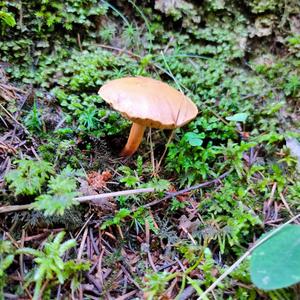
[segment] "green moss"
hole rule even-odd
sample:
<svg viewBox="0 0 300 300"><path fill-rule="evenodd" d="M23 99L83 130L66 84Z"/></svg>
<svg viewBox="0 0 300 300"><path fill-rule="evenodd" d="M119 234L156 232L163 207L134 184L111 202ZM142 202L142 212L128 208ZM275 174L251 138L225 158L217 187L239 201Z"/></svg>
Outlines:
<svg viewBox="0 0 300 300"><path fill-rule="evenodd" d="M250 7L252 12L255 13L262 13L268 11L275 11L284 7L284 1L282 0L249 0L251 1L247 1L247 3Z"/></svg>
<svg viewBox="0 0 300 300"><path fill-rule="evenodd" d="M104 170L106 165L117 171L109 188L119 190L123 188L155 187L156 195L139 195L118 198L116 213L106 213L100 224L114 234L114 225L120 226L125 239L115 246L134 249L143 259L145 252L133 237L140 236L146 225L150 227L153 250L161 255L162 245L168 260L182 259L187 269L194 264L195 278L181 272L177 279L185 287L184 277L191 285L204 290L215 280L216 272L221 272L241 255L263 230L262 223L268 228L268 222L272 223L275 213L268 215L263 209L268 204L283 220L290 214L283 207L279 209L283 194L293 214L299 209L296 163L284 140L291 135L298 140L296 114L300 95L299 66L299 36L294 16L300 8L294 3L279 1L238 1L204 0L200 5L194 1L135 1L135 6L129 2L118 1L108 5L92 0L60 1L22 1L23 19L20 23L21 3L4 1L8 12L14 15L17 23L14 28L5 28L0 44L1 59L8 64L6 70L14 81L32 84L37 91L34 105L26 103L19 119L35 136L39 145L37 151L42 159L53 164L57 175L46 179L40 195L40 208L50 213L61 212L70 205L78 187L75 174L64 180L62 171L69 163L73 168L98 171ZM198 106L200 115L184 127L176 130L160 169L159 178L152 179L153 171L146 139L139 151L139 157L121 163L123 167L113 161L113 141L121 147L130 123L109 107L96 93L106 81L124 76L147 76L163 80L188 95ZM234 299L259 298L264 292L243 288L250 283L246 263L215 289L215 296L221 299L231 294ZM29 213L24 222L20 214L19 225L25 223L32 229L42 226L69 226L70 230L83 221L87 208L77 206L66 210L62 217L42 217L40 212ZM215 178L229 169L231 174L216 184L173 199L171 206L163 202L158 208L152 207L154 215L141 206L160 197L172 186L176 189ZM140 284L154 297L160 297L174 276L168 273L151 274L147 270L147 261L141 260L137 266ZM156 130L152 137L155 162L159 160L168 137ZM50 127L44 122L48 107L59 110L59 118L53 118ZM104 256L104 263L109 267L122 256L116 250L110 257ZM182 229L181 215L187 217L192 224L188 237ZM113 286L114 274L104 284L108 292ZM17 103L11 102L9 108L11 112L17 111ZM15 177L11 179L16 183L7 189L14 190L19 179ZM147 284L141 279L149 273ZM67 205L61 209L61 201ZM242 285L232 285L236 281Z"/></svg>

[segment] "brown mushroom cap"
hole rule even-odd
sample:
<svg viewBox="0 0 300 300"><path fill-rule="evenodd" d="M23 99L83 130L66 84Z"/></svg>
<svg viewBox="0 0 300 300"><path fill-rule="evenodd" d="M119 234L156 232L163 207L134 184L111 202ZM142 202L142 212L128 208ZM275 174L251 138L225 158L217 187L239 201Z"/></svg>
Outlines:
<svg viewBox="0 0 300 300"><path fill-rule="evenodd" d="M99 95L115 109L128 119L138 124L149 127L165 129L173 129L184 125L196 117L198 110L195 104L187 97L169 85L160 81L145 77L127 77L124 78L113 80L102 86L99 91Z"/></svg>

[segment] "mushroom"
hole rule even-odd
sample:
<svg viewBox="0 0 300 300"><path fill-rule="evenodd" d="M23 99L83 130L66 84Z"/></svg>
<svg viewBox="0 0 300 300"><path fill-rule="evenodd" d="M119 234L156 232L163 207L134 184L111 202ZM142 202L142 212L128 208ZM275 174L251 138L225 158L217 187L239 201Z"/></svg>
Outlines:
<svg viewBox="0 0 300 300"><path fill-rule="evenodd" d="M133 122L128 140L125 146L121 152L121 156L131 156L138 148L142 140L144 132L147 127L163 129L172 129L180 127L184 125L196 117L198 110L195 104L187 97L169 85L160 81L145 77L127 77L110 81L101 87L98 94L115 109L120 112L123 116Z"/></svg>

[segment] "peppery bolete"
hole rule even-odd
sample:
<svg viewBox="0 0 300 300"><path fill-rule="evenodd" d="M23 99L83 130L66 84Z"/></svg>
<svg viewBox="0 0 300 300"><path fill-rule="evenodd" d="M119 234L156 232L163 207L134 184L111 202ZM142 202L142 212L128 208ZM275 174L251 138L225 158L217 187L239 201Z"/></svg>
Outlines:
<svg viewBox="0 0 300 300"><path fill-rule="evenodd" d="M147 127L163 129L174 129L183 126L196 117L198 110L195 104L187 97L169 85L160 81L145 77L128 77L110 81L101 87L98 94L115 109L120 112L123 116L133 122L128 140L121 153L122 156L131 156L138 148L142 140L144 132Z"/></svg>

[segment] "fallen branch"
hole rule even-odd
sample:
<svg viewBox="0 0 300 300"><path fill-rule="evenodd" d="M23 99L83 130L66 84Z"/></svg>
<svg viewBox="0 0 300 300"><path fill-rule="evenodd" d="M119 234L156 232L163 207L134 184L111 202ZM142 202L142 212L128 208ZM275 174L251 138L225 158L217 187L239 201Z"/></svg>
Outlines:
<svg viewBox="0 0 300 300"><path fill-rule="evenodd" d="M0 207L0 213L6 213L16 211L20 211L30 209L31 205L32 204L27 204L25 205L18 205L4 206Z"/></svg>
<svg viewBox="0 0 300 300"><path fill-rule="evenodd" d="M134 194L145 193L151 193L155 191L154 188L143 188L141 189L137 189L121 191L108 193L103 193L103 194L87 196L80 197L74 198L81 203L88 202L88 201L99 202L99 200L108 199L106 198L121 196L125 196Z"/></svg>
<svg viewBox="0 0 300 300"><path fill-rule="evenodd" d="M77 202L83 203L91 201L95 203L100 202L104 199L110 198L111 197L124 196L142 193L150 193L154 192L154 188L143 188L141 189L137 189L121 191L108 193L105 193L97 195L85 196L75 198L73 199L79 201ZM18 205L6 206L0 207L0 213L4 213L16 211L26 210L31 208L31 204L27 204L23 205Z"/></svg>
<svg viewBox="0 0 300 300"><path fill-rule="evenodd" d="M232 169L224 173L215 179L195 185L185 189L175 192L168 193L164 198L160 199L154 201L144 205L143 207L150 207L155 205L172 198L183 194L191 191L197 189L209 186L219 182L222 178L223 179L229 175L233 170Z"/></svg>
<svg viewBox="0 0 300 300"><path fill-rule="evenodd" d="M109 193L105 193L97 195L85 196L74 198L76 200L82 203L91 201L95 203L100 202L105 199L112 197L123 196L142 193L151 193L155 191L154 188L145 188L141 189L137 189L121 191ZM229 175L233 170L229 170L213 180L198 184L182 190L176 192L168 193L164 198L160 199L154 201L144 205L145 208L150 207L172 198L177 196L191 191L197 189L209 186L213 184L217 183L222 179ZM0 214L9 212L26 210L31 208L31 204L27 204L25 205L20 205L6 206L0 207Z"/></svg>

